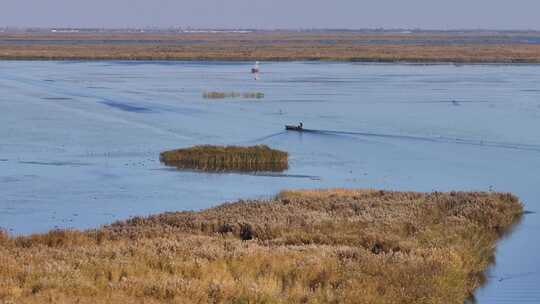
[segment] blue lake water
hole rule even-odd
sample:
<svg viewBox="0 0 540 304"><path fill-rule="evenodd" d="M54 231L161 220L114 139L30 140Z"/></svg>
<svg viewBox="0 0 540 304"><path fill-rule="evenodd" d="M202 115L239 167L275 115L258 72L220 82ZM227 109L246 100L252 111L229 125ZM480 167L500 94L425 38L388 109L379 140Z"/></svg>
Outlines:
<svg viewBox="0 0 540 304"><path fill-rule="evenodd" d="M489 283L475 294L479 303L540 303L540 217L540 182L540 65L476 65L456 67L452 65L362 64L346 63L263 63L260 79L256 82L249 73L252 63L160 62L77 62L0 61L0 225L14 234L41 232L54 228L90 228L128 217L169 211L200 209L241 198L269 197L286 188L348 187L422 191L471 190L510 191L521 197L529 213L511 235L499 243L495 265L489 272ZM159 151L195 144L265 144L290 152L290 169L281 175L215 174L176 171L164 167L158 160ZM201 98L204 91L264 92L266 98L257 100L241 99L209 100ZM285 124L294 124L303 121L306 128L326 131L301 134L282 130Z"/></svg>

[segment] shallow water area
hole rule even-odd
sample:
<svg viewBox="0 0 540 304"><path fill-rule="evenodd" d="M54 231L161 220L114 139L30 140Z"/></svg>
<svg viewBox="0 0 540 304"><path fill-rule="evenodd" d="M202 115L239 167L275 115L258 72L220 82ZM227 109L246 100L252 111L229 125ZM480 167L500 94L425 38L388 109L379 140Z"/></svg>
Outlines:
<svg viewBox="0 0 540 304"><path fill-rule="evenodd" d="M540 260L536 253L540 248L540 177L540 65L475 65L471 66L337 63L262 63L260 79L256 82L249 73L252 63L186 62L86 62L0 61L0 225L14 234L41 232L54 228L90 228L128 217L169 211L201 209L241 198L268 197L289 188L349 187L423 191L476 190L513 192L520 197L529 212L514 232L499 244L496 263L490 271L488 284L476 293L478 303L540 303ZM159 162L159 152L199 144L234 145L264 144L289 152L289 170L281 174L220 174L197 172L183 172L168 168ZM265 97L256 102L240 99L228 99L217 102L203 98L204 91L233 92L263 92ZM312 132L285 131L283 126L300 122Z"/></svg>

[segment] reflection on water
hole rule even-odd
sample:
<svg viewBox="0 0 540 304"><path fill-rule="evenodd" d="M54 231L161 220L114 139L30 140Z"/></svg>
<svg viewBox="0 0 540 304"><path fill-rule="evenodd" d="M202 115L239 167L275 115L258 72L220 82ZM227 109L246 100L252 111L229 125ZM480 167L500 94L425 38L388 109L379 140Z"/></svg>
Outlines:
<svg viewBox="0 0 540 304"><path fill-rule="evenodd" d="M162 163L168 166L173 167L181 171L190 170L193 172L227 173L261 173L282 172L288 169L288 165L285 163L253 163L241 162L225 166L223 164L209 163L205 162L203 163L195 161L190 161L170 162L162 160Z"/></svg>
<svg viewBox="0 0 540 304"><path fill-rule="evenodd" d="M540 190L539 186L540 151L540 69L535 65L475 65L471 66L326 63L263 63L260 79L255 82L249 72L250 63L158 62L79 62L1 61L0 69L0 225L17 234L69 227L88 228L131 216L177 210L201 209L223 202L249 197L266 197L286 188L350 187L421 191L470 190L513 191L525 204L525 209L532 212L540 211ZM487 275L487 284L474 295L478 303L540 303L540 265L537 253L540 249L540 219L538 213L528 213L510 236L499 243L496 262ZM209 174L203 172L170 170L158 161L160 151L199 144L240 145L266 144L289 153L289 169L283 173ZM233 92L262 92L265 98L255 102L231 99L226 102L211 102L201 97L204 91ZM284 132L284 125L300 122L315 132Z"/></svg>
<svg viewBox="0 0 540 304"><path fill-rule="evenodd" d="M493 282L501 282L505 280L514 279L524 277L530 275L540 274L540 272L533 272L519 273L508 275L499 276L491 273L496 266L497 259L495 255L491 261L490 260L490 265L486 273L483 273L481 277L481 288L488 286ZM501 234L500 239L506 239L512 236L515 230L523 220L523 216L527 214L525 212L516 218L508 230L500 231ZM473 294L468 300L465 304L472 304L483 303L477 299L476 295Z"/></svg>

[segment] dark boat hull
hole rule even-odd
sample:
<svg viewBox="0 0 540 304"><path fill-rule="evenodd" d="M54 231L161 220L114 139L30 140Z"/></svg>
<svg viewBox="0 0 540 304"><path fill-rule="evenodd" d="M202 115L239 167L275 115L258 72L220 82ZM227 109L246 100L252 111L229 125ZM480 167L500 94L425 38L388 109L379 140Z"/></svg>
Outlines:
<svg viewBox="0 0 540 304"><path fill-rule="evenodd" d="M304 129L302 127L298 126L286 125L285 128L286 130L293 131L304 131Z"/></svg>

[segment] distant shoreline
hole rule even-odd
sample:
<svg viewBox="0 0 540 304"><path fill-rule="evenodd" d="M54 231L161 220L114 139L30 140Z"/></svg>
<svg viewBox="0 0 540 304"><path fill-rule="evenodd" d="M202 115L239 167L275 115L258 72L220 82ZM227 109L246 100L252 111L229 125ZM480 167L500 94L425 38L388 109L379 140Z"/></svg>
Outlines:
<svg viewBox="0 0 540 304"><path fill-rule="evenodd" d="M277 62L304 61L338 62L448 64L540 64L540 33L445 33L401 33L315 32L254 32L252 33L183 33L179 34L145 33L132 34L118 33L0 33L0 60L75 60L98 61L109 60L158 61L218 61L229 62L252 61L273 61Z"/></svg>
<svg viewBox="0 0 540 304"><path fill-rule="evenodd" d="M397 60L392 61L386 60L372 60L352 59L348 60L336 59L261 59L256 61L271 63L300 63L304 62L323 63L349 63L372 64L386 64L419 65L445 65L468 66L517 66L540 65L540 61L516 61L512 62L502 61L469 61L465 62L453 61L419 61ZM220 59L214 58L170 59L148 58L97 58L88 58L84 57L78 58L50 58L30 57L26 58L20 57L7 57L5 58L0 56L0 61L32 61L83 62L171 62L194 62L223 63L248 63L254 61L254 59Z"/></svg>

